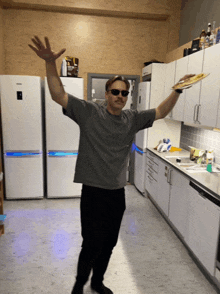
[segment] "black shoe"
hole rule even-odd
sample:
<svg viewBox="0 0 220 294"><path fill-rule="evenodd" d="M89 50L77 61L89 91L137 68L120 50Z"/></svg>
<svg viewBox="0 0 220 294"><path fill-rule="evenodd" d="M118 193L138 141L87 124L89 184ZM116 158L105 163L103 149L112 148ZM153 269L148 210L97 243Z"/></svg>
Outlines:
<svg viewBox="0 0 220 294"><path fill-rule="evenodd" d="M83 286L80 284L76 282L71 293L72 294L83 294Z"/></svg>
<svg viewBox="0 0 220 294"><path fill-rule="evenodd" d="M113 292L108 288L103 285L105 284L101 284L101 286L97 286L93 284L91 284L91 288L97 292L97 293L102 294L113 294Z"/></svg>

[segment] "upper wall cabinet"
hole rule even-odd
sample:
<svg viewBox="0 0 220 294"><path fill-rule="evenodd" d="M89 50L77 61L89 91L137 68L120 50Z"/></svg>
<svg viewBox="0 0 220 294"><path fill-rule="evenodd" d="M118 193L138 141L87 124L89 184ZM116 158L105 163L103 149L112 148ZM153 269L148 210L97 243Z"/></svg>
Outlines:
<svg viewBox="0 0 220 294"><path fill-rule="evenodd" d="M218 110L217 123L216 128L219 128L220 130L220 98L219 101Z"/></svg>
<svg viewBox="0 0 220 294"><path fill-rule="evenodd" d="M176 61L175 61L166 65L166 70L165 83L164 94L165 98L164 99L168 97L171 93L172 91L172 87L174 86L175 82L175 77L176 65ZM168 114L167 118L171 118L172 116L172 112Z"/></svg>
<svg viewBox="0 0 220 294"><path fill-rule="evenodd" d="M200 105L199 107L198 120L200 124L205 126L216 127L217 125L218 105L219 101L220 79L220 43L214 46L206 49L204 53L204 57L203 72L207 74L207 72L211 74L203 80L202 79L201 86Z"/></svg>
<svg viewBox="0 0 220 294"><path fill-rule="evenodd" d="M184 111L185 99L186 91L183 91L183 94L181 94L172 112L172 119L176 120L183 121L184 115ZM178 83L179 80L185 76L187 72L188 60L189 57L187 56L185 57L180 59L176 61L176 69L175 80L175 84Z"/></svg>
<svg viewBox="0 0 220 294"><path fill-rule="evenodd" d="M150 104L150 108L155 108L165 99L164 96L165 75L166 69L166 64L154 63L156 64L152 64L151 84Z"/></svg>
<svg viewBox="0 0 220 294"><path fill-rule="evenodd" d="M200 96L201 82L199 82L192 87L188 89L184 90L185 94L185 99L184 116L183 120L185 123L192 124L198 124L198 116L197 118L199 108L200 100ZM203 66L204 50L203 50L188 56L188 65L187 74L200 74L203 70Z"/></svg>
<svg viewBox="0 0 220 294"><path fill-rule="evenodd" d="M167 64L166 74L165 93L166 98L170 94L172 86L176 83L186 74L198 74L202 72L210 75L190 88L184 90L172 111L167 117L175 120L182 121L189 124L220 128L220 65L220 44L211 47ZM174 84L173 81L173 74L174 76Z"/></svg>

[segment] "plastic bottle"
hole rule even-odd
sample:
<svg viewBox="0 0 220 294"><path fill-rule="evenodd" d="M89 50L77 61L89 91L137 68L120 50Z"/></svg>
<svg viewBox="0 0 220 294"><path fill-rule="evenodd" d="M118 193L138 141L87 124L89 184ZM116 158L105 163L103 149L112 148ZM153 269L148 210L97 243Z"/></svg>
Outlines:
<svg viewBox="0 0 220 294"><path fill-rule="evenodd" d="M67 66L65 58L64 58L62 62L61 69L61 75L62 77L66 77L67 75Z"/></svg>
<svg viewBox="0 0 220 294"><path fill-rule="evenodd" d="M215 23L217 22L213 21L213 26L211 31L210 40L210 44L208 45L212 46L216 44L216 38L215 27Z"/></svg>
<svg viewBox="0 0 220 294"><path fill-rule="evenodd" d="M212 149L211 151L208 151L206 160L207 166L207 170L208 172L212 172L212 167L214 158L214 154Z"/></svg>
<svg viewBox="0 0 220 294"><path fill-rule="evenodd" d="M220 25L219 23L219 28L217 34L216 40L216 44L218 44L220 41Z"/></svg>

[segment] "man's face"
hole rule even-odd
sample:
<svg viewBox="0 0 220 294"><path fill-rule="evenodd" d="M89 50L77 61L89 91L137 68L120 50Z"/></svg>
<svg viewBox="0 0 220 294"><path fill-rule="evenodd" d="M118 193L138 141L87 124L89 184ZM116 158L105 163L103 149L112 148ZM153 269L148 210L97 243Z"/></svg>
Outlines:
<svg viewBox="0 0 220 294"><path fill-rule="evenodd" d="M126 84L122 81L115 81L110 87L106 93L105 92L105 97L107 100L108 104L108 108L112 109L113 111L120 112L122 109L126 104L128 97L123 97L121 91L127 91L127 89ZM114 89L118 90L121 92L115 95L110 91Z"/></svg>

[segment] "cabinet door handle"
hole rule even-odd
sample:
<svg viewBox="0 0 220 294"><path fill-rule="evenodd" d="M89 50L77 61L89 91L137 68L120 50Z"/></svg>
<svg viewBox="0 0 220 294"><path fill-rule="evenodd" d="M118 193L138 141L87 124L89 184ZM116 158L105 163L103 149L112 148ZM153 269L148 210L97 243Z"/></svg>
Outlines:
<svg viewBox="0 0 220 294"><path fill-rule="evenodd" d="M199 194L204 200L208 200L207 199L204 194L203 192L199 192Z"/></svg>
<svg viewBox="0 0 220 294"><path fill-rule="evenodd" d="M169 183L169 170L168 168L167 173L165 173L165 175L167 178L167 183ZM165 169L167 168L166 166Z"/></svg>
<svg viewBox="0 0 220 294"><path fill-rule="evenodd" d="M202 104L198 104L197 112L197 116L196 121L200 123L199 120L199 114L200 110L199 112L201 105Z"/></svg>
<svg viewBox="0 0 220 294"><path fill-rule="evenodd" d="M170 183L171 179L171 171L173 170L169 169L168 168L167 177L167 183L172 184Z"/></svg>
<svg viewBox="0 0 220 294"><path fill-rule="evenodd" d="M197 118L196 115L196 110L198 105L197 103L194 107L194 114L193 119L195 123Z"/></svg>
<svg viewBox="0 0 220 294"><path fill-rule="evenodd" d="M171 185L172 185L171 182L171 177L172 169L168 169L167 180L167 182Z"/></svg>
<svg viewBox="0 0 220 294"><path fill-rule="evenodd" d="M172 169L170 169L169 178L169 184L172 185L172 180L171 182L172 176Z"/></svg>

